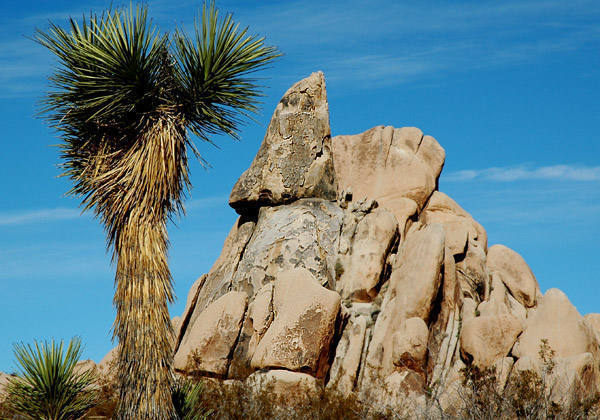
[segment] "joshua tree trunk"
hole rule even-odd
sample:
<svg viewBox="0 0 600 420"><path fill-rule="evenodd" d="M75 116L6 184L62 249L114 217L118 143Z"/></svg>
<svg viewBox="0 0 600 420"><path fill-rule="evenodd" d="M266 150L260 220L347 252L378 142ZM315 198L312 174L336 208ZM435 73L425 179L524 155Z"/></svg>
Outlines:
<svg viewBox="0 0 600 420"><path fill-rule="evenodd" d="M113 332L119 342L118 366L120 393L116 419L170 419L175 417L171 397L173 347L172 343L173 333L167 305L173 300L172 280L167 261L168 238L166 226L168 216L179 206L182 190L187 183L187 164L184 133L175 116L166 113L146 122L141 129L141 134L124 155L108 164L101 162L97 167L104 167L104 172L97 179L98 190L107 192L103 204L108 206L102 214L117 261L115 303L117 314Z"/></svg>
<svg viewBox="0 0 600 420"><path fill-rule="evenodd" d="M164 223L154 223L149 226L143 225L138 217L133 217L122 232L124 242L128 242L127 246L119 249L115 296L114 301L117 311L117 317L115 323L115 335L119 338L120 348L118 363L120 393L117 419L171 419L173 410L170 391L172 379L172 329L167 305L173 296L170 275L167 265L167 241Z"/></svg>

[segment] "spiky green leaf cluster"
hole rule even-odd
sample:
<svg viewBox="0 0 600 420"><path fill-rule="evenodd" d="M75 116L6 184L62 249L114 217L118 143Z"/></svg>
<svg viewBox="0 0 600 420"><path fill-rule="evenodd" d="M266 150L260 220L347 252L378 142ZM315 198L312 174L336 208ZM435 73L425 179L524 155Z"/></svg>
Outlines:
<svg viewBox="0 0 600 420"><path fill-rule="evenodd" d="M161 33L149 19L147 7L110 10L101 15L83 16L80 22L70 18L68 31L52 23L48 32L37 30L35 39L57 56L60 66L50 78L53 89L42 102L41 111L60 132L64 142L61 146L65 174L75 179L74 194L87 195L94 187L91 182L90 161L99 152L109 155L127 148L147 117L166 112L175 113L183 125L202 140L212 142L208 135L224 133L237 138L242 118L257 110L260 85L250 74L262 68L280 55L276 48L265 44L265 39L250 34L233 21L231 13L221 17L213 4L204 5L201 16L195 21L195 32L191 37L179 29L170 36ZM199 156L188 135L187 145Z"/></svg>
<svg viewBox="0 0 600 420"><path fill-rule="evenodd" d="M172 393L173 403L176 412L179 419L184 420L202 420L210 418L210 412L201 408L202 400L202 393L203 387L201 382L194 381L190 379L179 379L175 381Z"/></svg>
<svg viewBox="0 0 600 420"><path fill-rule="evenodd" d="M279 55L275 47L265 46L264 39L249 35L247 29L234 22L231 14L227 14L223 19L219 19L219 12L212 3L208 10L205 4L200 19L195 21L195 37L190 37L182 31L177 31L174 37L174 55L176 59L177 80L179 88L180 99L184 107L184 114L188 117L190 130L202 138L207 139L207 134L223 132L237 137L239 123L238 114L246 115L257 110L258 86L255 79L249 78L250 74L262 68Z"/></svg>
<svg viewBox="0 0 600 420"><path fill-rule="evenodd" d="M77 337L70 341L65 353L64 342L56 343L55 341L39 343L35 341L34 345L16 344L14 350L19 368L18 376L10 378L7 388L7 397L8 407L20 416L29 419L63 420L80 418L98 402L98 396L93 387L95 379L94 373L89 370L79 373L75 371L75 366L81 355L81 342Z"/></svg>

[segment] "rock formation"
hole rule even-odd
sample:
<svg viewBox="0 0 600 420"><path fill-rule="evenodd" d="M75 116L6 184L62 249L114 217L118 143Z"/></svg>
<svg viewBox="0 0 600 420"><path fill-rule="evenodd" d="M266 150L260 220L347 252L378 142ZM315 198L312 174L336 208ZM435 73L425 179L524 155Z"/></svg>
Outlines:
<svg viewBox="0 0 600 420"><path fill-rule="evenodd" d="M581 316L563 293L553 288L542 295L535 277L522 257L502 244L488 248L486 230L448 196L438 190L438 179L445 162L445 151L435 139L416 128L375 127L363 133L331 137L323 73L315 73L291 87L278 104L255 160L234 186L229 202L240 216L229 233L218 261L192 286L184 313L176 319L175 370L220 378L252 381L263 377L281 381L281 391L301 382L308 390L320 386L346 394L364 395L380 387L395 401L407 396L419 402L427 389L438 396L444 408L451 407L457 397L451 386L460 384L461 368L472 364L482 368L495 367L502 386L519 369L542 369L538 350L542 339L555 351L557 388L567 390L579 373L585 371L590 390L600 390L600 314Z"/></svg>

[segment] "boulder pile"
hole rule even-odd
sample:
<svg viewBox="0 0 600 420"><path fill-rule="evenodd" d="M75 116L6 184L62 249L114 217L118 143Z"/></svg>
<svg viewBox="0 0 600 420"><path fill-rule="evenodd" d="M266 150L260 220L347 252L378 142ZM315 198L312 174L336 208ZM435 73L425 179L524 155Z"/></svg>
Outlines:
<svg viewBox="0 0 600 420"><path fill-rule="evenodd" d="M504 384L515 371L544 368L539 346L544 342L552 349L557 381L556 399L577 381L586 381L585 389L600 392L600 313L582 317L561 291L552 288L543 295L531 270L520 254L500 244L488 247L486 230L452 199L438 190L438 179L444 165L445 152L438 142L415 127L378 126L360 134L331 137L324 77L319 71L290 87L277 106L263 142L250 168L244 172L234 187L228 202L240 216L226 238L221 255L208 273L200 277L190 290L184 314L176 318L175 369L179 372L231 380L252 380L261 375L281 381L287 389L295 383L305 388L324 387L344 394L371 395L380 387L382 403L395 404L408 397L416 405L425 400L425 393L435 394L445 410L455 405L463 367L473 365L482 369L495 367Z"/></svg>

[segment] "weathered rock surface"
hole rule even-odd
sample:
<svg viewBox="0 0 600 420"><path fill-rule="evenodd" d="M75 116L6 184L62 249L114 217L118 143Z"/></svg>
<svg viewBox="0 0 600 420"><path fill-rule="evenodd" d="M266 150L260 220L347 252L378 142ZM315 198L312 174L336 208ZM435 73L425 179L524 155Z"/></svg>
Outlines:
<svg viewBox="0 0 600 420"><path fill-rule="evenodd" d="M395 215L400 223L399 228L403 230L405 221L414 214L417 209L422 209L429 197L435 189L437 181L445 160L445 151L432 136L424 136L419 129L411 127L398 128L379 126L360 134L337 136L332 139L335 173L340 190L350 190L357 199L365 197L376 200Z"/></svg>
<svg viewBox="0 0 600 420"><path fill-rule="evenodd" d="M351 224L354 228L352 232L351 246L344 255L340 255L336 263L336 288L343 298L349 298L359 301L371 301L377 294L376 288L380 282L387 256L396 236L397 222L393 214L382 208L377 208L366 215L356 223Z"/></svg>
<svg viewBox="0 0 600 420"><path fill-rule="evenodd" d="M497 359L506 357L508 355L523 327L522 322L517 318L509 314L503 314L495 316L481 316L472 318L464 322L461 334L461 351L467 359L471 360L474 365L483 368L487 368L493 365Z"/></svg>
<svg viewBox="0 0 600 420"><path fill-rule="evenodd" d="M492 278L491 287L489 299L479 304L476 310L483 316L496 316L504 314L509 314L519 319L524 323L527 316L527 311L510 293L502 281L500 273L493 273Z"/></svg>
<svg viewBox="0 0 600 420"><path fill-rule="evenodd" d="M210 304L231 290L233 277L242 258L245 252L246 246L252 235L256 226L256 217L248 217L242 216L237 220L226 238L220 255L208 274L200 277L192 287L188 295L193 301L195 296L196 303L184 312L182 318L187 319L188 323L182 323L186 328L180 331L179 343L181 343L188 328L192 326L198 317L206 308ZM197 295L193 291L194 287L198 290Z"/></svg>
<svg viewBox="0 0 600 420"><path fill-rule="evenodd" d="M197 320L191 327L180 344L174 359L174 368L181 370L226 376L229 363L229 357L238 336L247 304L248 296L242 292L229 292L210 305L199 315Z"/></svg>
<svg viewBox="0 0 600 420"><path fill-rule="evenodd" d="M353 391L358 375L365 342L365 337L370 318L364 315L351 318L336 348L335 358L330 373L330 379L327 385L330 388L334 388L343 395L347 396Z"/></svg>
<svg viewBox="0 0 600 420"><path fill-rule="evenodd" d="M251 367L256 369L269 368L282 368L294 371L300 371L320 377L324 376L328 355L329 345L334 333L335 324L340 308L340 295L321 286L310 272L305 269L295 269L282 272L277 278L274 285L273 300L274 319L259 343L251 361Z"/></svg>
<svg viewBox="0 0 600 420"><path fill-rule="evenodd" d="M555 357L570 357L589 352L598 357L598 343L594 333L563 292L557 289L550 289L546 293L536 310L527 320L525 329L513 350L513 354L518 357L528 356L541 363L539 353L542 340L547 340L549 346L555 353Z"/></svg>
<svg viewBox="0 0 600 420"><path fill-rule="evenodd" d="M463 298L460 286L457 280L455 259L448 247L444 247L444 255L441 291L442 295L437 297L438 301L434 307L432 321L429 327L427 375L430 385L437 382L448 373L456 350L462 322L461 311L463 304Z"/></svg>
<svg viewBox="0 0 600 420"><path fill-rule="evenodd" d="M446 235L446 245L454 255L464 254L468 243L469 238L485 250L487 249L487 234L484 228L453 200L445 194L435 190L422 213L422 219L425 224L430 224L439 223L443 225Z"/></svg>
<svg viewBox="0 0 600 420"><path fill-rule="evenodd" d="M232 207L239 211L257 206L287 203L299 198L315 197L335 200L337 192L332 159L328 107L324 76L320 71L295 84L287 91L279 103L274 113L261 146L249 169L243 174L233 188L229 202Z"/></svg>
<svg viewBox="0 0 600 420"><path fill-rule="evenodd" d="M251 297L266 284L273 281L280 272L296 268L304 268L311 272L322 284L332 284L342 215L342 210L334 203L318 199L303 199L286 206L270 207L261 208L252 237L246 246L242 257L233 276L231 286L234 290L243 290Z"/></svg>
<svg viewBox="0 0 600 420"><path fill-rule="evenodd" d="M584 316L584 319L594 332L595 332L598 343L600 343L600 313L591 313Z"/></svg>
<svg viewBox="0 0 600 420"><path fill-rule="evenodd" d="M393 334L392 341L393 350L392 355L394 365L401 368L405 368L417 371L422 371L426 359L428 338L429 333L427 325L421 318L414 317L408 319L401 325L400 329Z"/></svg>
<svg viewBox="0 0 600 420"><path fill-rule="evenodd" d="M366 362L369 376L386 376L394 370L393 357L393 337L395 332L399 331L404 321L409 318L418 317L428 322L431 308L440 286L442 264L444 257L444 232L442 226L435 224L410 234L400 249L394 265L382 306L382 310L374 327L372 339L370 343Z"/></svg>
<svg viewBox="0 0 600 420"><path fill-rule="evenodd" d="M469 239L466 251L463 257L457 261L456 268L457 278L464 295L471 298L478 303L486 299L489 292L489 272L486 263L487 256L484 247L477 242Z"/></svg>
<svg viewBox="0 0 600 420"><path fill-rule="evenodd" d="M561 405L568 404L574 393L584 399L593 400L600 389L600 370L592 353L585 353L565 358L557 358L552 373L548 379L551 385L551 400L555 403Z"/></svg>
<svg viewBox="0 0 600 420"><path fill-rule="evenodd" d="M514 251L507 247L502 245L495 245L489 248L487 259L487 265L491 272L495 272L499 273L504 283L512 295L523 305L527 308L532 307L536 304L536 297L539 287L535 278L529 267L522 257Z"/></svg>
<svg viewBox="0 0 600 420"><path fill-rule="evenodd" d="M494 369L497 379L496 390L499 393L501 394L507 383L512 369L514 365L514 359L511 357L504 357L497 360L492 366Z"/></svg>
<svg viewBox="0 0 600 420"><path fill-rule="evenodd" d="M255 372L246 379L246 383L250 385L257 393L266 388L277 397L283 398L289 403L302 403L306 396L317 393L318 389L318 382L314 377L309 374L276 369L265 372Z"/></svg>
<svg viewBox="0 0 600 420"><path fill-rule="evenodd" d="M243 379L253 371L250 365L257 346L269 327L273 319L273 282L262 287L248 307L247 312L233 357L229 373L229 377Z"/></svg>
<svg viewBox="0 0 600 420"><path fill-rule="evenodd" d="M0 402L4 401L5 397L5 391L11 376L3 372L0 372Z"/></svg>

